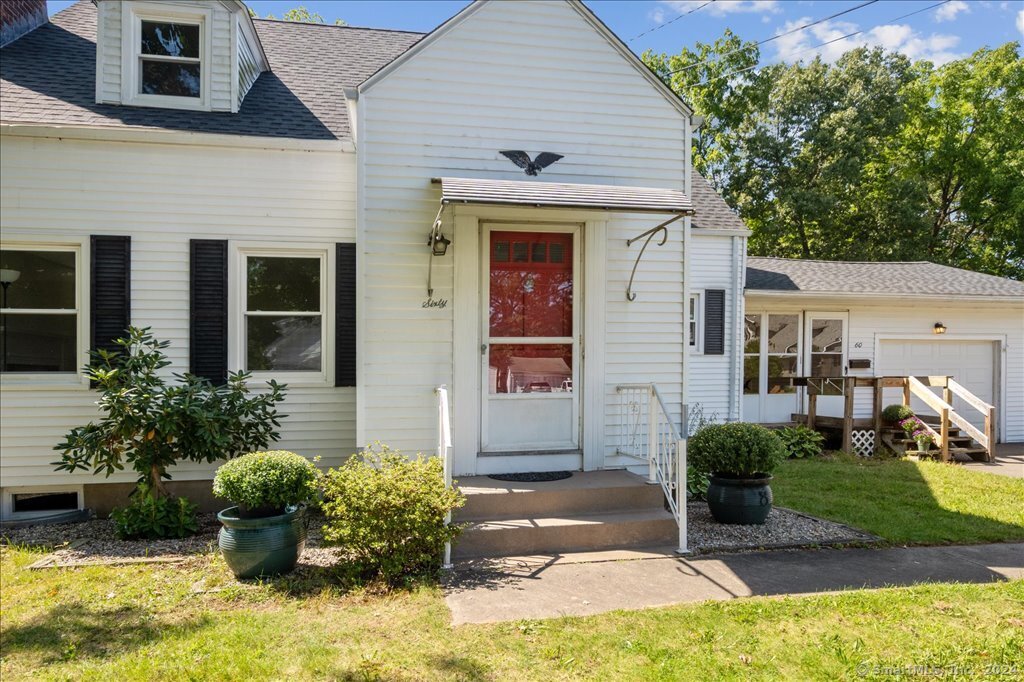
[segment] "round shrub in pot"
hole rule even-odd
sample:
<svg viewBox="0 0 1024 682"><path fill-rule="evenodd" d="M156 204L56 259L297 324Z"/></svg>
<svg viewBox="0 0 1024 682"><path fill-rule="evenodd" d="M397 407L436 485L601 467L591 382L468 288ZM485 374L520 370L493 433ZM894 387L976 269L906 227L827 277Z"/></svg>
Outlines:
<svg viewBox="0 0 1024 682"><path fill-rule="evenodd" d="M913 410L908 406L900 404L892 404L885 407L881 414L883 422L889 426L894 427L904 420L914 416Z"/></svg>
<svg viewBox="0 0 1024 682"><path fill-rule="evenodd" d="M763 524L770 512L773 498L770 486L771 473L787 456L786 448L777 434L759 425L746 423L710 424L690 438L688 444L688 461L694 468L711 473L707 496L708 504L713 517L720 523L741 524Z"/></svg>
<svg viewBox="0 0 1024 682"><path fill-rule="evenodd" d="M304 517L305 505L317 496L320 473L314 464L302 456L284 451L250 453L222 465L217 471L212 492L217 496L231 500L237 505L221 511L217 516L223 525L219 535L219 545L226 562L237 577L248 578L286 573L293 569L305 546L306 532Z"/></svg>

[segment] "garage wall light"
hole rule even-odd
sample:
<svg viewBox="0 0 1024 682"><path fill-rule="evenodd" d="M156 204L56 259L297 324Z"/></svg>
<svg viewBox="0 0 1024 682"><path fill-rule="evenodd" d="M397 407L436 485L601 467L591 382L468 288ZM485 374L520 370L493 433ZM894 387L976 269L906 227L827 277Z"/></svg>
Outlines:
<svg viewBox="0 0 1024 682"><path fill-rule="evenodd" d="M941 322L935 322L933 330L935 335L940 335L945 333L947 329L945 325Z"/></svg>

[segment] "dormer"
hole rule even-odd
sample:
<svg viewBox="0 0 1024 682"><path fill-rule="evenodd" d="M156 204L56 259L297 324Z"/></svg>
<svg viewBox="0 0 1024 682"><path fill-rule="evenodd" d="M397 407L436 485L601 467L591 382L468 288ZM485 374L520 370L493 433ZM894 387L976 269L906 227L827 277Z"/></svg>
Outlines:
<svg viewBox="0 0 1024 682"><path fill-rule="evenodd" d="M247 92L262 72L270 70L268 62L245 4L235 0L94 0L97 6L96 103L220 112L237 112Z"/></svg>

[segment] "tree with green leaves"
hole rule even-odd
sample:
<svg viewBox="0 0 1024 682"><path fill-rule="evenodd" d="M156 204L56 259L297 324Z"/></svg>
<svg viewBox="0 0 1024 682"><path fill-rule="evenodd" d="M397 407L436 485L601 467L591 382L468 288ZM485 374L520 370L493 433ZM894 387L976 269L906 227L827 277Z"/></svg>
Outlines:
<svg viewBox="0 0 1024 682"><path fill-rule="evenodd" d="M168 469L179 461L212 462L263 449L278 437L281 416L275 406L284 399L285 386L270 379L265 392L253 395L247 385L249 374L231 373L225 386L214 386L209 381L190 374L176 375L177 383L168 384L165 370L171 364L164 353L170 342L156 340L147 329L130 328L126 337L117 340L118 350L114 352L103 350L93 352L93 362L85 374L100 390L99 419L71 430L55 449L63 453L61 460L54 463L57 470L89 469L108 476L129 466L137 473L139 484L151 499L167 497L164 481L171 478Z"/></svg>
<svg viewBox="0 0 1024 682"><path fill-rule="evenodd" d="M768 90L766 81L754 70L760 59L758 47L754 42L744 42L727 28L724 35L713 43L697 42L693 49L684 47L678 55L656 54L649 50L642 55L643 61L690 104L694 112L705 119L701 134L694 136L693 161L695 169L719 189L727 187L736 152L736 131L750 112L763 107Z"/></svg>
<svg viewBox="0 0 1024 682"><path fill-rule="evenodd" d="M303 23L325 24L326 22L323 16L316 12L312 12L304 6L300 6L286 11L282 16L281 20L285 21ZM348 25L343 19L336 19L333 25L342 26ZM250 6L249 10L250 16L257 18L257 14ZM276 20L276 17L272 14L267 14L266 19Z"/></svg>

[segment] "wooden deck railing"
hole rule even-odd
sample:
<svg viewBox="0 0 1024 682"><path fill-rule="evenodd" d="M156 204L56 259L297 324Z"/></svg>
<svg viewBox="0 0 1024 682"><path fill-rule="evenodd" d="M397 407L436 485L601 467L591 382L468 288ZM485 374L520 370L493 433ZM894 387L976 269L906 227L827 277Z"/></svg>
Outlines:
<svg viewBox="0 0 1024 682"><path fill-rule="evenodd" d="M938 424L925 423L924 427L934 439L943 461L950 460L950 429L955 427L971 437L985 450L986 460L993 461L996 442L995 433L996 408L979 398L950 376L885 376L880 377L794 377L791 385L805 388L807 392L807 414L793 414L794 420L805 421L810 428L826 426L842 429L842 450L849 452L852 447L852 433L855 428L874 430L876 448L881 442L882 428L883 388L902 388L903 404L908 406L915 395L938 417ZM820 395L842 395L844 405L842 418L819 417L817 400ZM870 418L854 418L854 393L857 388L871 388L873 392L872 414ZM955 395L983 416L984 428L980 430L952 406ZM936 395L930 388L943 388L942 398Z"/></svg>

